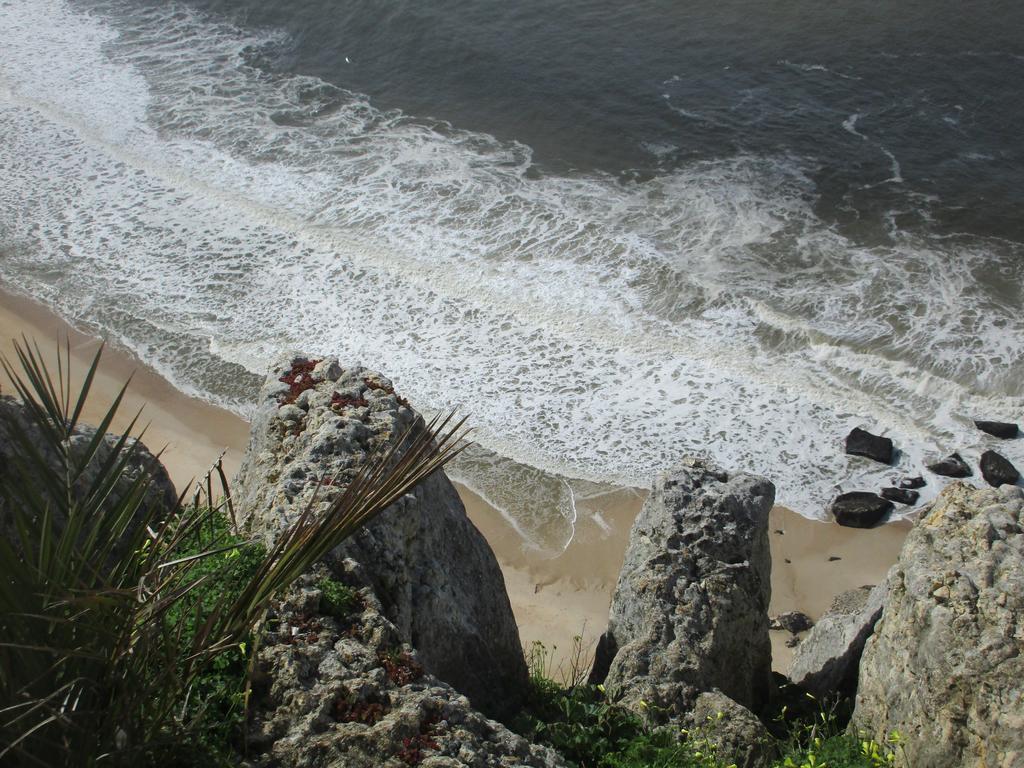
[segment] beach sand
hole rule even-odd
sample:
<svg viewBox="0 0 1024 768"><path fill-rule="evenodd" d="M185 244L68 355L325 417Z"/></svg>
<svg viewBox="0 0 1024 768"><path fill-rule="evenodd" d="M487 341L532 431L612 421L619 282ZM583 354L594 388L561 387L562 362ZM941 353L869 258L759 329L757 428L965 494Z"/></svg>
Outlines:
<svg viewBox="0 0 1024 768"><path fill-rule="evenodd" d="M623 489L592 503L598 513L577 522L575 536L565 551L554 557L527 548L501 514L468 488L456 485L472 521L488 540L501 566L524 646L542 642L549 650L548 670L556 675L569 673L574 637L579 636L584 655L588 655L606 623L608 609L622 563L630 527L645 496L635 489ZM133 377L114 430L122 429L143 405L141 424L148 425L142 441L153 451L163 449L162 457L179 492L209 469L223 452L225 472L232 478L239 465L248 439L248 423L234 414L178 391L156 372L123 350L108 345L83 419L94 424L129 376ZM771 615L797 609L817 620L839 592L866 584L877 584L895 561L909 525L900 522L865 531L810 520L778 506L771 513L772 589ZM0 351L14 361L12 339L24 335L38 342L49 364L55 364L56 339L70 339L73 369L81 379L100 341L73 328L39 302L0 290ZM793 656L785 632L772 632L774 668L785 673ZM3 394L13 394L11 384L0 374Z"/></svg>

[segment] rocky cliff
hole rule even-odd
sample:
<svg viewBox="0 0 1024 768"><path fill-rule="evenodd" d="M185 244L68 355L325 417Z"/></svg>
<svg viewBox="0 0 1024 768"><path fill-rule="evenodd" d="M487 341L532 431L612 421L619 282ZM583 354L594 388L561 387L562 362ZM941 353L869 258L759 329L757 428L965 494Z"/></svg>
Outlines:
<svg viewBox="0 0 1024 768"><path fill-rule="evenodd" d="M517 708L527 677L517 628L499 567L489 545L469 521L457 493L443 472L436 473L334 552L330 564L337 570L346 559L362 565L360 572L402 641L415 648L423 668L468 696L476 708L499 715ZM272 370L260 394L249 445L235 485L236 503L250 529L270 539L301 512L322 481L331 484L321 490L326 500L349 480L368 457L402 436L410 427L422 429L422 420L379 374L359 367L343 368L335 358L315 360L300 355L282 359Z"/></svg>
<svg viewBox="0 0 1024 768"><path fill-rule="evenodd" d="M853 725L878 735L897 730L904 736L906 765L956 767L979 766L1007 768L1024 764L1024 491L1012 486L981 490L959 482L947 488L910 532L898 562L888 577L882 617L865 646L861 663Z"/></svg>

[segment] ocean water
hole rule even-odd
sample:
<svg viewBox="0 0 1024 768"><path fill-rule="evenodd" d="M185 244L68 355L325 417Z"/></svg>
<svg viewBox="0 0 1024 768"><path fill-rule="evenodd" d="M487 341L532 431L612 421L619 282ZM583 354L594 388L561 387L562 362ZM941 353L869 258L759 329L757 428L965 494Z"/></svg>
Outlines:
<svg viewBox="0 0 1024 768"><path fill-rule="evenodd" d="M269 361L285 348L333 354L383 370L422 409L462 406L480 446L455 472L496 505L528 544L558 552L587 503L617 484L646 486L652 474L688 452L772 478L780 502L815 518L838 490L876 489L956 449L972 460L993 446L1024 467L1024 440L997 444L973 428L971 418L1021 420L1024 405L1024 6L1010 2L931 0L886 7L864 0L770 4L747 0L537 2L298 0L0 0L0 279L135 351L184 390L245 413ZM901 453L890 469L842 454L842 438L855 425L892 436Z"/></svg>

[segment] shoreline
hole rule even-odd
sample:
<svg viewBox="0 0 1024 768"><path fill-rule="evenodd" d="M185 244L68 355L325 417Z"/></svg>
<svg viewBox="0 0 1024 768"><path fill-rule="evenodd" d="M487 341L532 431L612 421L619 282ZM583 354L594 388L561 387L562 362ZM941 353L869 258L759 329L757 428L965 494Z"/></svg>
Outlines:
<svg viewBox="0 0 1024 768"><path fill-rule="evenodd" d="M500 563L524 648L539 640L550 651L552 671L567 665L576 634L590 653L606 624L609 606L621 566L631 525L647 494L624 488L601 498L596 514L580 523L568 548L555 558L529 549L501 513L466 486L455 483L471 521L484 535ZM156 371L112 343L106 346L83 419L94 424L126 380L132 380L112 430L124 429L138 410L145 406L138 426L148 424L142 441L155 452L164 447L161 457L179 493L194 479L201 477L223 452L224 473L233 480L250 436L248 423L235 414L177 390ZM776 505L769 521L772 552L772 598L769 615L799 609L817 621L837 593L881 580L896 559L910 523L901 520L870 530L857 530L808 519ZM48 366L55 361L56 340L68 337L77 384L101 341L73 327L46 306L0 286L0 351L14 361L11 339L23 335L38 342ZM793 651L784 645L789 633L772 631L773 665L777 671L787 672ZM3 394L12 393L5 376L1 375Z"/></svg>

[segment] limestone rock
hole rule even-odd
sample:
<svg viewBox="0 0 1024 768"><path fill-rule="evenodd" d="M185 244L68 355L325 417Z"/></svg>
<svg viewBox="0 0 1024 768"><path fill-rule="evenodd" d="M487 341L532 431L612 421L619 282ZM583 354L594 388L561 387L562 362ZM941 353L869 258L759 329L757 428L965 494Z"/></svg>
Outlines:
<svg viewBox="0 0 1024 768"><path fill-rule="evenodd" d="M409 765L442 766L563 768L564 760L552 750L531 743L474 710L467 698L425 671L416 652L402 642L400 630L382 615L382 607L370 587L359 589L360 604L346 617L319 614L319 580L327 576L357 585L367 580L362 568L350 559L329 569L323 564L301 579L271 613L255 664L248 748L251 768L404 768Z"/></svg>
<svg viewBox="0 0 1024 768"><path fill-rule="evenodd" d="M790 679L820 700L837 697L851 697L856 690L858 668L865 643L881 615L886 589L882 587L863 587L845 592L836 597L831 606L801 643L794 656L789 675Z"/></svg>
<svg viewBox="0 0 1024 768"><path fill-rule="evenodd" d="M383 605L384 614L397 628L402 641L414 647L424 668L468 696L477 708L498 715L515 709L526 686L527 674L517 629L498 563L484 538L469 521L455 489L443 472L437 472L334 552L332 563L349 558L363 565L368 583ZM369 456L398 439L410 427L422 428L422 420L378 373L359 367L343 368L335 358L316 360L294 355L277 363L261 392L247 451L235 485L236 506L252 530L269 540L299 514L312 497L321 479L331 484L321 489L322 499L336 495Z"/></svg>
<svg viewBox="0 0 1024 768"><path fill-rule="evenodd" d="M767 523L775 489L768 480L744 474L731 474L700 459L688 458L668 473L659 477L634 524L610 612L607 648L615 649L605 686L626 705L639 710L642 700L669 720L687 713L700 692L716 689L757 713L768 703L771 660L767 613L770 595L770 558Z"/></svg>
<svg viewBox="0 0 1024 768"><path fill-rule="evenodd" d="M124 447L131 452L127 465L110 494L111 501L122 498L141 477L149 476L149 485L142 503L146 507L157 505L167 510L173 509L177 503L177 494L168 474L161 462L139 441L132 439ZM58 469L58 456L47 448L46 441L28 415L23 404L12 397L0 396L0 473L14 471L10 467L20 449L8 431L15 430L27 436L42 457L48 461L53 469ZM107 434L76 487L82 493L95 482L100 469L112 456L117 446L118 436ZM98 431L92 426L80 424L70 440L70 449L73 457L82 457ZM0 506L0 534L14 540L8 532L9 522Z"/></svg>
<svg viewBox="0 0 1024 768"><path fill-rule="evenodd" d="M1013 487L979 490L958 482L947 487L909 533L899 560L889 574L884 613L864 648L853 725L876 735L896 729L904 736L908 766L1021 766L1024 756L1024 491Z"/></svg>
<svg viewBox="0 0 1024 768"><path fill-rule="evenodd" d="M738 768L766 768L771 764L775 749L774 739L759 719L748 710L716 690L699 694L686 720L687 728L693 738L705 739L712 745L717 763L721 765L734 765Z"/></svg>

